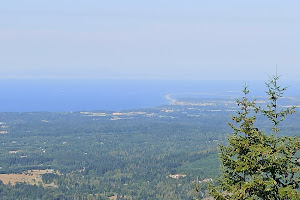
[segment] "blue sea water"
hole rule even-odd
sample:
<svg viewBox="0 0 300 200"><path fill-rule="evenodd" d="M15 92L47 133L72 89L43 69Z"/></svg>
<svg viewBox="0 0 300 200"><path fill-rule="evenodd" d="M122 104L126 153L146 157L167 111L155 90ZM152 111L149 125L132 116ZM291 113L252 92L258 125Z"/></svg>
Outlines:
<svg viewBox="0 0 300 200"><path fill-rule="evenodd" d="M244 81L165 81L157 80L153 81L149 80L0 80L1 87L0 112L25 112L46 111L53 112L103 110L120 110L144 108L154 107L170 103L165 97L166 94L175 94L204 93L232 91L241 91ZM256 88L260 88L263 82L253 84ZM259 91L265 91L263 89Z"/></svg>

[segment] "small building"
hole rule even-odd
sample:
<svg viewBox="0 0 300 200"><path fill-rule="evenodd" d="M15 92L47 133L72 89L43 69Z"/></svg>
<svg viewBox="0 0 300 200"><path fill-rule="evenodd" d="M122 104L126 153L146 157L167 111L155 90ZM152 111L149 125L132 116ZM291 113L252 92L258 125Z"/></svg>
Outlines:
<svg viewBox="0 0 300 200"><path fill-rule="evenodd" d="M168 176L174 179L177 179L186 177L186 175L180 174L175 174L173 175L171 174Z"/></svg>

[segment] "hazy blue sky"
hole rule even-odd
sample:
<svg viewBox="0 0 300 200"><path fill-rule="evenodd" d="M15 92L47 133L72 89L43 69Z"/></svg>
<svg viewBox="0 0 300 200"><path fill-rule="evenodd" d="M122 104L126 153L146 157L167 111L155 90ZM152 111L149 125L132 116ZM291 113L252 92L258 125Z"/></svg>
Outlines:
<svg viewBox="0 0 300 200"><path fill-rule="evenodd" d="M275 65L278 64L278 70L284 79L300 80L300 1L254 0L249 1L211 0L143 0L46 0L8 0L0 2L0 78L88 78L111 79L152 79L247 80L266 79L268 75L275 71Z"/></svg>

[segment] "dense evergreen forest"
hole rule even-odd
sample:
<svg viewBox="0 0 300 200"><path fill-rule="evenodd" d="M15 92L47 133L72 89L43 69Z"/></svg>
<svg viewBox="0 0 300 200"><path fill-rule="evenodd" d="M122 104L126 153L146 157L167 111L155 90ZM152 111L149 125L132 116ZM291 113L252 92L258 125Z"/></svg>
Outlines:
<svg viewBox="0 0 300 200"><path fill-rule="evenodd" d="M31 171L50 169L47 173L39 174L40 178L33 182L22 180L14 183L9 178L9 183L5 183L4 178L0 183L0 191L1 199L122 199L194 199L193 185L196 180L214 179L219 174L219 165L217 147L219 143L226 143L226 134L231 132L226 122L230 120L230 115L236 111L235 99L227 97L215 99L181 99L177 104L145 109L121 111L100 111L56 113L48 112L24 113L0 113L0 147L0 175L8 175L25 174ZM281 134L290 135L298 135L300 115L297 111L296 114L288 118L281 126ZM268 133L271 129L267 121L258 119L258 126ZM298 99L290 98L285 98L281 106L288 106L295 103Z"/></svg>

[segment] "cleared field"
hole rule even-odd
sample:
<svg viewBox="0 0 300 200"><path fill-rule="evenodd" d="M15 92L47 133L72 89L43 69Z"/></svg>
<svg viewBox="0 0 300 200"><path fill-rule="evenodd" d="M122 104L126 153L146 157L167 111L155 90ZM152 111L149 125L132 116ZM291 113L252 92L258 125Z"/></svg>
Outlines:
<svg viewBox="0 0 300 200"><path fill-rule="evenodd" d="M28 184L34 185L35 184L41 184L44 186L51 186L55 187L55 185L51 184L46 185L45 183L44 185L41 176L42 175L48 173L54 173L54 170L50 169L46 169L48 170L31 170L25 171L21 174L0 174L0 179L4 184L8 184L9 183L14 186L16 183L20 183L24 182Z"/></svg>

